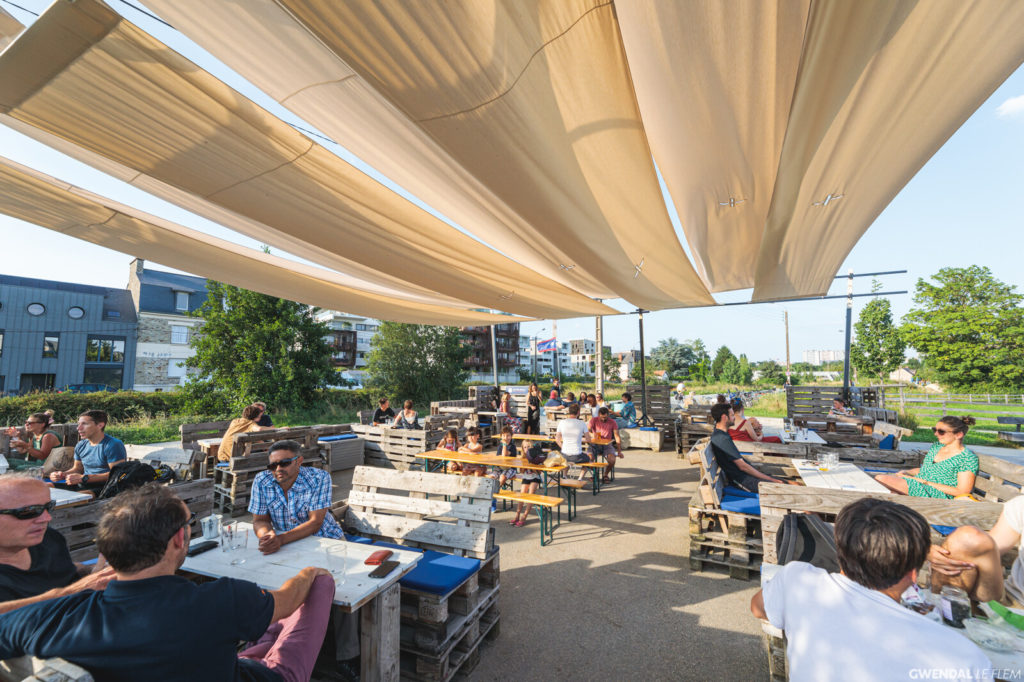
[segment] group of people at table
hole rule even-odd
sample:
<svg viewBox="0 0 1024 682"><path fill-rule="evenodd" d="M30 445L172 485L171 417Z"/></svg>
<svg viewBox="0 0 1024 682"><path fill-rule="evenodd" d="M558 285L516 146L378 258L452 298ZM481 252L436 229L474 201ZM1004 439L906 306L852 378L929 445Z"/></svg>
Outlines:
<svg viewBox="0 0 1024 682"><path fill-rule="evenodd" d="M73 562L65 538L49 526L54 506L46 482L20 472L0 475L0 660L30 655L42 658L61 657L85 668L98 680L178 679L308 682L332 617L339 679L359 679L359 615L332 610L336 584L329 571L311 566L302 570L276 590L265 590L248 581L226 578L200 584L176 575L188 552L195 515L168 487L154 483L122 493L109 502L100 521L95 540L99 558L93 566ZM299 442L284 440L272 445L266 470L255 476L249 507L260 552L272 555L285 545L310 536L349 540L331 513L331 480L328 472L304 466ZM80 432L89 428L85 414L79 420ZM238 641L249 642L239 653Z"/></svg>

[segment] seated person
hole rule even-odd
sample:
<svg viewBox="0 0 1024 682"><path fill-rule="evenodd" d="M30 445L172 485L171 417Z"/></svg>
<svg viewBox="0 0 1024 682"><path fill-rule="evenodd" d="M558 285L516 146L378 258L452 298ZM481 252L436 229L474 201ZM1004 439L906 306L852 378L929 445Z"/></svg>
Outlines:
<svg viewBox="0 0 1024 682"><path fill-rule="evenodd" d="M972 526L959 527L945 539L941 545L932 545L928 557L931 567L931 583L933 591L939 591L943 585L953 585L965 590L973 600L984 602L995 600L1016 608L1024 608L1024 504L1024 494L1006 502L996 524L987 532ZM1005 582L1001 557L1015 547L1019 551Z"/></svg>
<svg viewBox="0 0 1024 682"><path fill-rule="evenodd" d="M218 461L227 463L231 458L235 438L238 434L264 430L269 427L263 427L258 424L261 413L260 408L254 405L249 405L243 410L241 418L232 419L223 437L217 452Z"/></svg>
<svg viewBox="0 0 1024 682"><path fill-rule="evenodd" d="M483 445L480 440L482 434L479 428L474 426L469 428L466 435L467 442L460 446L458 452L476 455L483 454ZM468 476L476 476L483 477L486 473L486 466L472 463L462 463L462 474Z"/></svg>
<svg viewBox="0 0 1024 682"><path fill-rule="evenodd" d="M630 393L626 392L621 395L624 402L621 410L616 413L612 413L619 428L624 428L635 427L637 423L636 409Z"/></svg>
<svg viewBox="0 0 1024 682"><path fill-rule="evenodd" d="M270 416L269 416L266 403L261 401L253 402L253 405L260 409L260 415L256 422L258 426L265 427L273 427L273 422Z"/></svg>
<svg viewBox="0 0 1024 682"><path fill-rule="evenodd" d="M762 426L756 418L746 418L744 412L745 407L741 398L735 398L731 404L733 411L733 425L728 430L730 437L735 441L781 443L780 437L762 436Z"/></svg>
<svg viewBox="0 0 1024 682"><path fill-rule="evenodd" d="M545 408L561 408L564 406L558 396L558 392L553 389L550 393L549 400L546 401L544 405Z"/></svg>
<svg viewBox="0 0 1024 682"><path fill-rule="evenodd" d="M421 429L418 419L417 413L413 408L413 401L408 399L404 401L403 408L396 417L392 424L394 428L413 429Z"/></svg>
<svg viewBox="0 0 1024 682"><path fill-rule="evenodd" d="M591 457L584 452L583 443L588 437L588 424L579 418L580 406L576 402L568 406L568 418L559 421L556 431L555 440L566 461L575 464L581 464L593 461ZM581 468L578 479L584 478L585 470Z"/></svg>
<svg viewBox="0 0 1024 682"><path fill-rule="evenodd" d="M519 452L516 444L513 440L513 431L511 427L506 425L502 428L500 440L497 447L496 456L503 457L519 457ZM504 487L505 483L513 481L517 476L517 470L513 467L503 469L493 468L489 476L498 480L498 490Z"/></svg>
<svg viewBox="0 0 1024 682"><path fill-rule="evenodd" d="M103 592L87 591L26 606L0 617L0 660L29 654L41 658L61 657L89 671L98 681L127 682L142 680L272 680L292 682L309 680L325 632L336 585L326 570L309 566L271 592L245 580L223 578L200 585L175 574L186 558L194 515L168 487L153 483L123 493L111 501L99 524L96 545L115 571L115 578ZM254 643L238 654L239 641Z"/></svg>
<svg viewBox="0 0 1024 682"><path fill-rule="evenodd" d="M52 450L63 445L61 436L55 431L51 429L53 413L52 409L47 411L30 414L25 423L25 433L19 433L17 429L13 427L8 428L6 432L11 437L10 446L28 459L45 461Z"/></svg>
<svg viewBox="0 0 1024 682"><path fill-rule="evenodd" d="M104 430L108 420L107 412L100 410L88 410L79 416L77 429L81 439L74 448L74 464L69 471L54 471L50 476L53 485L60 488L96 494L104 487L114 466L127 459L126 449L122 441L105 434Z"/></svg>
<svg viewBox="0 0 1024 682"><path fill-rule="evenodd" d="M50 499L50 488L40 480L19 474L0 474L0 614L34 603L72 594L85 590L102 590L113 576L113 570L106 566L101 557L94 567L86 567L73 563L64 537L57 531L48 527L53 504Z"/></svg>
<svg viewBox="0 0 1024 682"><path fill-rule="evenodd" d="M875 478L890 491L905 495L947 499L970 494L973 489L979 467L978 457L962 444L969 427L976 422L970 417L944 416L933 429L938 442L932 445L919 468L901 471L896 474L878 474Z"/></svg>
<svg viewBox="0 0 1024 682"><path fill-rule="evenodd" d="M725 477L728 485L750 492L757 493L760 481L780 483L786 483L759 471L742 457L728 433L728 427L733 417L732 407L726 403L715 403L711 409L711 419L715 424L715 429L710 438L710 447L717 463Z"/></svg>
<svg viewBox="0 0 1024 682"><path fill-rule="evenodd" d="M607 407L599 407L597 416L590 419L588 423L588 437L591 443L592 461L596 461L599 456L604 455L608 465L605 469L602 481L608 483L616 462L616 457L624 459L621 449L621 441L617 423L611 418ZM603 444L595 443L595 439L613 442Z"/></svg>
<svg viewBox="0 0 1024 682"><path fill-rule="evenodd" d="M302 467L301 445L294 440L283 440L273 444L270 449L268 471L261 472L255 477L248 510L253 516L253 528L258 541L258 548L264 554L273 554L286 544L311 536L335 539L347 539L341 527L330 511L332 500L332 479L327 471L310 467ZM342 677L349 679L358 676L360 651L358 615L334 610L337 668Z"/></svg>
<svg viewBox="0 0 1024 682"><path fill-rule="evenodd" d="M460 445L458 434L458 429L452 428L447 431L445 435L439 443L437 447L438 450L447 450L453 452L459 451ZM449 462L447 468L447 473L461 473L462 467L460 463L456 462Z"/></svg>
<svg viewBox="0 0 1024 682"><path fill-rule="evenodd" d="M374 411L371 422L373 426L388 425L394 421L396 415L390 405L389 400L387 397L379 399L379 407Z"/></svg>
<svg viewBox="0 0 1024 682"><path fill-rule="evenodd" d="M831 573L804 562L789 562L751 598L751 613L785 631L787 639L787 667L791 680L907 680L924 670L935 673L935 679L993 680L991 662L970 639L899 604L903 592L915 583L919 569L928 556L930 527L920 513L893 502L865 497L842 508L834 528L841 573ZM971 671L967 677L961 676L963 670Z"/></svg>
<svg viewBox="0 0 1024 682"><path fill-rule="evenodd" d="M846 406L842 400L834 398L832 407L830 410L829 414L835 416L851 416L855 413Z"/></svg>
<svg viewBox="0 0 1024 682"><path fill-rule="evenodd" d="M566 399L562 401L563 406L566 407L577 402L574 392L570 391L566 394Z"/></svg>

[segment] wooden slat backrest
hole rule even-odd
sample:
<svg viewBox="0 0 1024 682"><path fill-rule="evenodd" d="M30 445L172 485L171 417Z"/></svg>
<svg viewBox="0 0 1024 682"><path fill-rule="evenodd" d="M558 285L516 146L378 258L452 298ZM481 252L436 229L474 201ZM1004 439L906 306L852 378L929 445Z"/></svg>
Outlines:
<svg viewBox="0 0 1024 682"><path fill-rule="evenodd" d="M979 470L975 483L974 495L987 501L1005 502L1020 494L1024 483L1024 468L993 456L980 454L979 459Z"/></svg>
<svg viewBox="0 0 1024 682"><path fill-rule="evenodd" d="M182 449L197 449L196 442L199 440L222 437L230 424L230 420L180 425L179 430L181 437Z"/></svg>
<svg viewBox="0 0 1024 682"><path fill-rule="evenodd" d="M875 434L880 434L883 436L892 435L896 438L897 442L903 437L913 435L912 431L894 424L878 421L876 421L873 426L873 430Z"/></svg>
<svg viewBox="0 0 1024 682"><path fill-rule="evenodd" d="M714 457L709 438L706 443L699 450L702 475L700 485L701 498L705 505L715 508L720 508L721 500L724 494L724 477Z"/></svg>
<svg viewBox="0 0 1024 682"><path fill-rule="evenodd" d="M354 469L352 486L345 518L347 526L353 527L362 534L412 546L483 559L493 550L493 532L490 526L491 503L495 482L490 478L462 477L415 471L401 471L361 466Z"/></svg>

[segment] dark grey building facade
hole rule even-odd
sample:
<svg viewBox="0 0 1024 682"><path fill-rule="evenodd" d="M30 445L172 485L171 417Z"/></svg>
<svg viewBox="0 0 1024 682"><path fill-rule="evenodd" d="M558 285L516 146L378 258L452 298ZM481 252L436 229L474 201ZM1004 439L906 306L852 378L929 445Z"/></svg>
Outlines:
<svg viewBox="0 0 1024 682"><path fill-rule="evenodd" d="M127 290L0 275L0 393L6 395L57 389L69 384L89 383L102 384L118 388L131 388L134 380L137 332L137 315L131 294Z"/></svg>

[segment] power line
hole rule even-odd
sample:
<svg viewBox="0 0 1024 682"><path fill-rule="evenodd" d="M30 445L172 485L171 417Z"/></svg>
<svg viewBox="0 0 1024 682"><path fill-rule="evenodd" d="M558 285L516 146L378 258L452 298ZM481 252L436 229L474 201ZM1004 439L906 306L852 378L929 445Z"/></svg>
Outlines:
<svg viewBox="0 0 1024 682"><path fill-rule="evenodd" d="M152 19L172 29L177 30L174 26L147 10L132 3L127 0L119 0L124 4L130 7Z"/></svg>
<svg viewBox="0 0 1024 682"><path fill-rule="evenodd" d="M37 17L39 16L39 13L33 11L21 6L10 0L0 0L1 1L6 3L20 10Z"/></svg>

